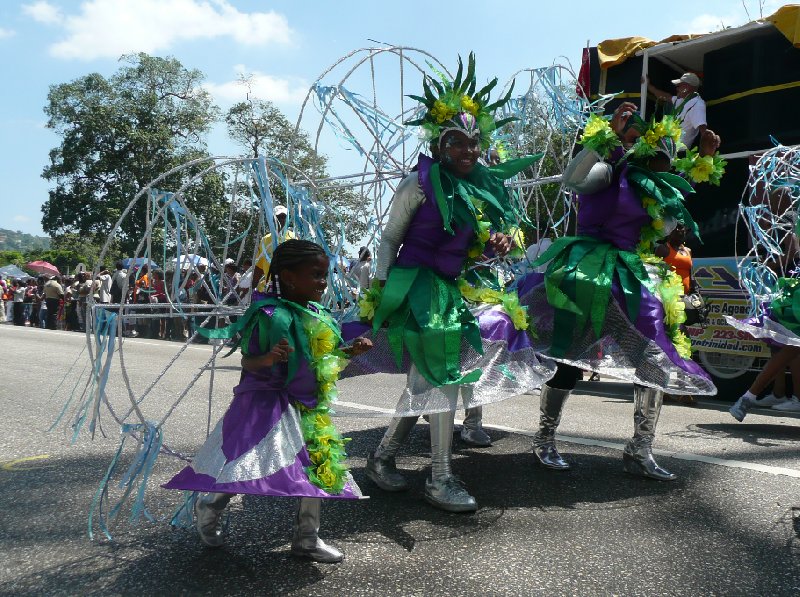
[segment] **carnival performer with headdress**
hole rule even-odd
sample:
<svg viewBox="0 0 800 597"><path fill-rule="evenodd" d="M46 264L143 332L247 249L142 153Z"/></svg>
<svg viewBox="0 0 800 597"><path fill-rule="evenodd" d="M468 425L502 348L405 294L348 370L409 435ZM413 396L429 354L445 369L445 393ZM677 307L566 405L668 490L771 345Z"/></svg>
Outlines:
<svg viewBox="0 0 800 597"><path fill-rule="evenodd" d="M372 323L373 352L353 360L343 375L383 372L408 372L407 386L396 407L396 416L376 450L368 456L367 476L386 491L407 490L408 482L396 469L395 456L421 414L430 414L432 472L425 486L425 499L435 506L450 511L465 512L477 510L477 503L451 471L451 449L455 409L460 409L459 391L474 425L481 414L473 408L535 389L552 374L555 365L539 362L529 342L527 317L515 294L467 281L469 271L487 251L504 256L513 245L514 228L524 216L515 209L504 183L540 157L532 156L489 167L477 163L482 151L488 149L493 131L513 119L495 120L492 113L508 101L512 92L493 104L488 98L498 79L476 91L474 55L470 54L465 75L461 59L455 79L425 77L424 96L410 96L422 103L425 115L407 124L420 126L430 144L432 156L420 155L417 167L397 188L377 253L376 286L360 301L361 315ZM473 302L472 311L463 297Z"/></svg>
<svg viewBox="0 0 800 597"><path fill-rule="evenodd" d="M277 246L270 264L268 293L254 292L250 308L235 324L224 329L202 331L209 337L230 338L239 333L234 350L241 345L243 371L231 405L190 464L163 487L202 492L195 502L196 523L202 541L213 548L223 544L222 512L235 493L300 498L294 522L291 553L325 563L341 562L343 554L318 538L322 498L358 499L362 495L344 464L345 442L332 424L328 411L336 395L336 380L348 357L370 349L370 341L357 337L349 348L338 350L339 326L318 302L325 290L330 263L323 249L313 242L291 239Z"/></svg>
<svg viewBox="0 0 800 597"><path fill-rule="evenodd" d="M770 345L773 354L746 392L728 410L741 423L751 408L769 406L777 412L800 412L799 377L795 374L800 365L800 268L797 261L800 255L800 147L777 146L763 154L751 169L749 204L743 203L739 211L746 216L752 249L739 263L740 280L751 296L752 316L740 321L727 314L724 319L732 326ZM767 396L758 401L758 396L774 380L784 375L788 366L792 372L793 396L787 397Z"/></svg>
<svg viewBox="0 0 800 597"><path fill-rule="evenodd" d="M713 394L717 391L707 374L691 358L689 342L679 325L685 320L682 281L653 251L654 241L667 235L680 219L697 236L697 227L683 203L684 195L694 192L689 181L718 183L725 164L715 153L720 139L711 131L705 131L698 150L690 150L684 159L675 160L681 133L680 122L671 116L645 121L638 116L636 105L626 102L617 107L610 122L597 115L590 116L580 141L584 148L571 160L564 174L565 185L578 193L577 236L560 237L533 263L534 267L547 264L546 274L532 272L522 279L517 288L522 303L527 306L538 337L533 344L545 355L559 362L557 374L542 387L539 429L534 439L534 455L543 466L560 471L570 467L555 446L555 434L565 402L584 369L634 383L634 435L624 448L623 460L626 471L660 480L673 480L676 476L657 464L651 450L665 391L684 394ZM673 167L682 171L686 178L670 172Z"/></svg>

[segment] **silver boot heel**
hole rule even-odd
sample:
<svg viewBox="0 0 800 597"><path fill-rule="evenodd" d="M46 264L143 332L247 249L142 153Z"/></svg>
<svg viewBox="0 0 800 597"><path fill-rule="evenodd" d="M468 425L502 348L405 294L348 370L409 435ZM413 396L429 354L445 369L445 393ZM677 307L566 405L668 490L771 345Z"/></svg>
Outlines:
<svg viewBox="0 0 800 597"><path fill-rule="evenodd" d="M460 436L461 440L468 445L475 447L490 447L492 443L490 436L486 433L482 426L482 406L479 406L470 408L465 411L465 418L461 427Z"/></svg>
<svg viewBox="0 0 800 597"><path fill-rule="evenodd" d="M196 519L196 525L201 541L210 547L221 547L224 543L224 532L222 522L222 515L225 508L233 496L233 494L220 493L206 493L198 496L195 502L194 508Z"/></svg>
<svg viewBox="0 0 800 597"><path fill-rule="evenodd" d="M373 453L368 455L366 469L366 476L376 484L381 489L392 492L403 491L409 489L409 483L396 468L395 457L400 448L404 444L417 421L419 417L397 417L392 420L379 445Z"/></svg>
<svg viewBox="0 0 800 597"><path fill-rule="evenodd" d="M623 463L625 470L629 473L662 481L670 481L675 480L677 476L658 465L653 456L652 449L656 428L663 401L663 391L638 385L634 385L634 437L626 444L623 454Z"/></svg>
<svg viewBox="0 0 800 597"><path fill-rule="evenodd" d="M308 558L314 561L322 563L340 563L344 558L344 554L336 548L326 544L318 535L320 525L321 507L321 498L300 498L293 526L293 534L291 546L291 553L296 556Z"/></svg>
<svg viewBox="0 0 800 597"><path fill-rule="evenodd" d="M370 453L367 458L366 472L366 476L372 481L381 489L385 491L394 492L404 491L409 489L409 484L405 477L401 474L397 470L394 456L377 457L374 453Z"/></svg>
<svg viewBox="0 0 800 597"><path fill-rule="evenodd" d="M570 464L562 458L556 447L555 440L555 434L560 421L563 407L572 390L557 389L546 384L541 387L540 404L540 422L539 431L533 436L533 451L535 456L540 464L552 470L570 470Z"/></svg>

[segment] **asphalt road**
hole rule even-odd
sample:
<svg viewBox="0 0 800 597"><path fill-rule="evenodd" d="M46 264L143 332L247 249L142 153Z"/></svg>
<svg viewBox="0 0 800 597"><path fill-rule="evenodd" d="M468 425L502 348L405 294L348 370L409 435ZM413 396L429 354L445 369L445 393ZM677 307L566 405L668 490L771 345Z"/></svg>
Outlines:
<svg viewBox="0 0 800 597"><path fill-rule="evenodd" d="M696 407L667 404L662 412L657 441L659 462L680 476L675 483L660 483L630 476L621 469L621 447L631 433L631 386L607 381L582 383L567 404L561 428L561 452L575 465L569 473L553 473L533 465L529 437L537 424L538 396L520 396L486 408L485 420L495 443L491 449L470 449L457 442L454 466L482 507L473 515L449 514L433 509L421 499L430 451L426 424L421 421L397 462L413 482L413 490L400 494L383 493L363 477L366 454L381 438L386 417L340 417L338 426L350 438L351 470L370 500L326 503L321 536L347 553L343 565L325 566L291 558L288 552L293 500L245 497L231 503L227 546L217 550L203 548L192 530L173 529L165 522L180 500L179 494L157 488L182 466L179 458L160 456L146 496L155 521L129 525L126 511L112 528L113 540L87 537L87 515L92 498L119 443L119 429L106 412L92 442L85 430L73 444L68 421L85 384L87 359L81 334L0 326L0 372L0 595L270 594L281 595L800 595L800 505L800 418L755 411L740 425L726 411L728 403L706 398ZM138 397L163 371L167 371L139 405L146 419L158 420L171 410L164 426L165 443L174 451L190 456L226 407L238 376L238 358L219 361L209 408L210 346L191 346L178 355L181 344L131 338L114 358L108 392L119 415L129 403L120 362ZM343 406L368 414L387 408L403 388L402 376L374 376L341 382ZM74 398L64 420L48 432L70 394ZM133 448L125 448L122 461L128 462Z"/></svg>

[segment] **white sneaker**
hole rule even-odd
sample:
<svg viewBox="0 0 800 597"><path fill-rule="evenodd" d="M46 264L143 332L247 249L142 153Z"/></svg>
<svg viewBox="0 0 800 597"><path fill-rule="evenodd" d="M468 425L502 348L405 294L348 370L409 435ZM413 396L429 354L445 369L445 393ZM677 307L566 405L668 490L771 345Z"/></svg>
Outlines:
<svg viewBox="0 0 800 597"><path fill-rule="evenodd" d="M752 400L745 396L742 396L730 407L729 412L737 421L742 422L746 416L749 409L753 404Z"/></svg>
<svg viewBox="0 0 800 597"><path fill-rule="evenodd" d="M785 403L791 400L786 396L780 397L776 396L771 393L761 399L756 401L752 406L759 407L770 407Z"/></svg>
<svg viewBox="0 0 800 597"><path fill-rule="evenodd" d="M777 411L786 412L800 412L800 400L797 396L793 396L784 403L773 406L772 409Z"/></svg>

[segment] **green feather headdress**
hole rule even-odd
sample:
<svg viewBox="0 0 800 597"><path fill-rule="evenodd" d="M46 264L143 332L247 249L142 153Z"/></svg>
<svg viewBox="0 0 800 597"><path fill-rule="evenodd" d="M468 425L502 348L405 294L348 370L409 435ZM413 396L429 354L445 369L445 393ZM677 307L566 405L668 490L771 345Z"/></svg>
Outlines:
<svg viewBox="0 0 800 597"><path fill-rule="evenodd" d="M426 108L424 116L404 123L413 126L421 126L428 141L434 141L450 130L457 130L465 133L470 137L479 137L482 149L487 149L491 143L491 137L493 132L504 125L517 119L512 117L495 120L493 113L509 101L513 90L513 82L505 97L490 104L489 95L498 82L496 77L476 92L477 82L475 75L475 57L472 51L469 55L467 68L465 74L462 60L459 55L457 75L452 82L448 77L431 66L440 80L426 75L423 81L423 96L411 95L407 96L420 102Z"/></svg>

